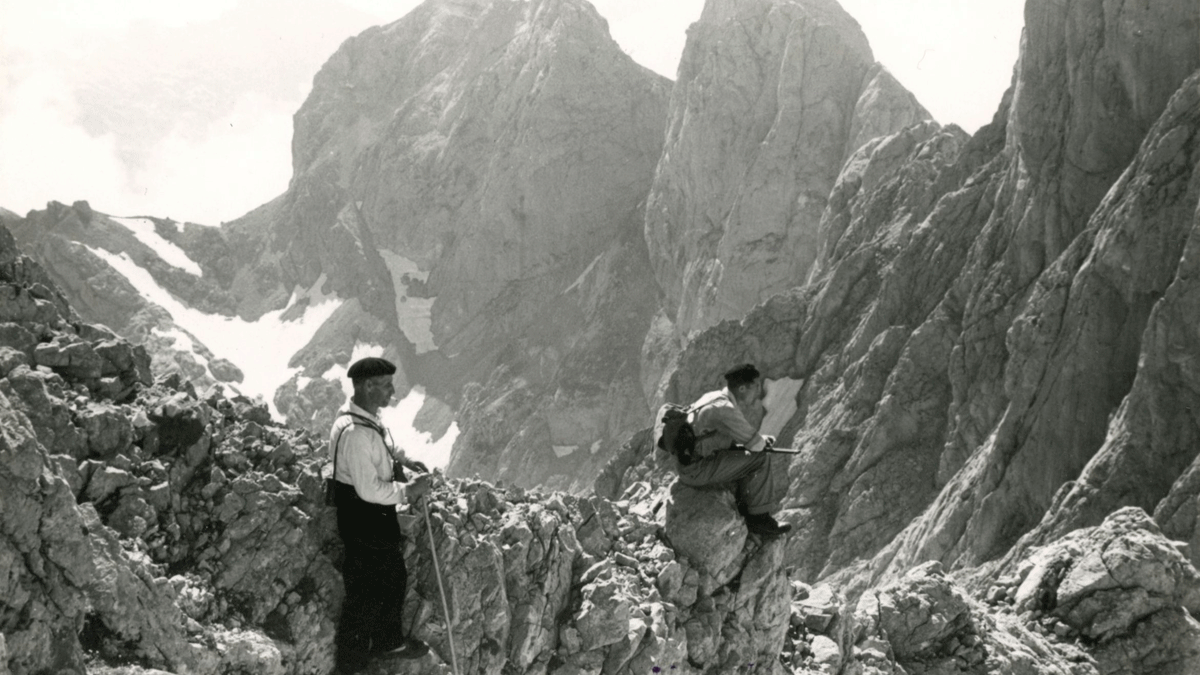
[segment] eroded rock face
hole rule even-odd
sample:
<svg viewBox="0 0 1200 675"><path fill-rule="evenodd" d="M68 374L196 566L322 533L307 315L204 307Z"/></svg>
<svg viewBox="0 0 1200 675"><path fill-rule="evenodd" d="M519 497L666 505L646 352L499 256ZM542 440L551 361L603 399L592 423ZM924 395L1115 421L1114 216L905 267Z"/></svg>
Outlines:
<svg viewBox="0 0 1200 675"><path fill-rule="evenodd" d="M844 160L869 138L891 133L928 117L924 109L877 65L858 25L833 1L760 0L740 3L714 0L707 3L700 20L690 29L668 115L667 140L647 203L645 231L658 284L666 295L666 315L673 319L675 335L684 338L723 319L739 317L767 297L803 282L817 254L820 217Z"/></svg>
<svg viewBox="0 0 1200 675"><path fill-rule="evenodd" d="M690 400L717 380L722 362L756 361L769 377L803 379L797 413L780 438L804 450L793 462L787 516L801 525L788 553L810 580L838 572L844 577L891 578L927 559L968 567L1002 555L1042 519L1063 482L1081 479L1047 528L1049 538L1098 520L1125 503L1152 509L1194 455L1191 420L1175 419L1174 393L1186 377L1169 354L1189 350L1185 327L1187 243L1195 218L1195 81L1186 76L1200 64L1196 7L1135 8L1093 2L1064 7L1038 6L1038 25L1028 31L1012 88L993 123L968 140L953 130L924 124L864 145L846 164L823 215L821 253L808 284L772 298L736 321L726 321L697 336L678 359L678 368L662 392L667 400ZM1141 32L1165 37L1156 48L1177 49L1181 67L1139 75L1117 64L1134 62L1148 45L1133 38ZM1111 99L1090 109L1071 103Z"/></svg>

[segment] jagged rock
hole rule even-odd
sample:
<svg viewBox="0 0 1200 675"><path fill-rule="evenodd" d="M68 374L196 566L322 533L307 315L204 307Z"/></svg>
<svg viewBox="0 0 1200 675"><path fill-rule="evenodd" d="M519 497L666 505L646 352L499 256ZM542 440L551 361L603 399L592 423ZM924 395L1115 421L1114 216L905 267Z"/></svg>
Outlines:
<svg viewBox="0 0 1200 675"><path fill-rule="evenodd" d="M1082 312L1081 295L1093 306L1105 308L1085 326L1064 325L1061 331L1088 345L1084 352L1094 352L1093 343L1123 331L1135 330L1140 337L1123 350L1125 396L1110 409L1103 439L1077 479L1056 496L1049 515L1017 548L1047 542L1074 528L1096 525L1109 513L1122 506L1136 506L1151 512L1196 455L1200 427L1185 411L1194 404L1197 373L1183 363L1200 344L1191 339L1200 292L1193 280L1197 264L1196 248L1200 243L1200 218L1195 187L1200 176L1200 72L1184 82L1146 138L1136 158L1090 222L1096 240L1085 261L1071 260L1071 269L1078 268L1069 290L1058 277L1051 277L1036 295L1057 296L1052 302L1033 303L1012 331L1019 345L1043 340L1035 326L1046 323L1037 317L1050 306L1061 307L1063 292L1072 299L1064 307L1069 316ZM1120 310L1102 304L1116 288L1124 289ZM1126 314L1136 327L1121 327L1114 315ZM1021 378L1029 377L1030 364L1023 363Z"/></svg>
<svg viewBox="0 0 1200 675"><path fill-rule="evenodd" d="M241 370L234 364L230 361L224 358L214 357L208 361L208 367L214 376L218 381L239 383L243 381L244 376Z"/></svg>
<svg viewBox="0 0 1200 675"><path fill-rule="evenodd" d="M31 361L33 356L33 351L38 343L37 337L29 330L20 324L8 322L10 323L0 323L0 343L23 354Z"/></svg>
<svg viewBox="0 0 1200 675"><path fill-rule="evenodd" d="M7 377L8 373L18 366L24 365L28 366L30 362L29 357L22 352L7 345L2 345L0 348L0 377Z"/></svg>
<svg viewBox="0 0 1200 675"><path fill-rule="evenodd" d="M742 551L747 539L747 529L737 510L732 492L724 487L697 489L676 482L671 487L669 500L665 508L664 531L674 550L697 567L715 578L716 586L724 585L740 567L732 565Z"/></svg>
<svg viewBox="0 0 1200 675"><path fill-rule="evenodd" d="M898 583L876 592L870 591L860 598L855 611L856 629L871 635L885 636L897 661L906 666L913 662L931 662L957 658L956 649L963 644L976 642L977 627L966 597L945 578L937 563L914 569ZM984 659L982 654L967 661L973 667Z"/></svg>
<svg viewBox="0 0 1200 675"><path fill-rule="evenodd" d="M842 600L834 589L827 585L823 584L814 587L802 597L797 597L792 604L791 612L807 629L816 633L824 634L830 631L839 614Z"/></svg>
<svg viewBox="0 0 1200 675"><path fill-rule="evenodd" d="M197 663L192 646L187 643L183 616L175 603L174 592L167 579L158 575L148 559L132 556L123 549L114 532L104 525L95 510L85 505L79 511L87 531L91 553L88 563L96 566L95 578L88 584L88 598L92 608L91 624L85 628L84 640L95 640L97 648L109 658L118 659L135 655L154 666L172 669ZM132 649L132 654L122 653Z"/></svg>
<svg viewBox="0 0 1200 675"><path fill-rule="evenodd" d="M123 452L131 445L134 435L133 423L123 411L107 403L90 403L84 408L75 410L75 421L87 438L87 450L90 457L109 458L119 452Z"/></svg>
<svg viewBox="0 0 1200 675"><path fill-rule="evenodd" d="M36 431L39 441L50 454L64 454L81 457L86 447L86 437L72 424L70 407L65 399L68 395L65 381L58 375L18 365L0 384L0 390L7 390L10 402L28 416Z"/></svg>
<svg viewBox="0 0 1200 675"><path fill-rule="evenodd" d="M137 482L135 477L128 471L108 465L100 465L90 471L83 498L87 501L95 503L103 502L123 488L133 485Z"/></svg>
<svg viewBox="0 0 1200 675"><path fill-rule="evenodd" d="M583 605L577 614L573 617L580 641L580 648L586 652L620 642L630 629L631 613L634 609L636 600L626 590L619 580L611 577L588 584L583 591Z"/></svg>
<svg viewBox="0 0 1200 675"><path fill-rule="evenodd" d="M1044 612L1059 618L1075 631L1091 639L1105 642L1129 633L1138 622L1164 609L1182 607L1190 611L1200 610L1200 576L1185 556L1162 535L1157 525L1140 509L1129 507L1111 514L1101 526L1077 531L1038 551L1028 562L1029 567L1015 595L1014 604L1019 610Z"/></svg>
<svg viewBox="0 0 1200 675"><path fill-rule="evenodd" d="M82 669L79 651L70 649L81 627L87 602L82 586L92 578L93 568L82 526L74 510L74 499L66 482L47 472L47 459L29 420L13 403L13 391L0 388L0 505L0 567L6 571L0 578L0 597L5 598L0 620L5 638L5 655L0 667L20 673L40 670L52 663Z"/></svg>
<svg viewBox="0 0 1200 675"><path fill-rule="evenodd" d="M37 296L35 292L10 284L1 284L0 289L0 321L30 323L51 324L61 322L64 318L53 303Z"/></svg>
<svg viewBox="0 0 1200 675"><path fill-rule="evenodd" d="M794 462L787 520L803 524L790 541L790 556L808 580L839 573L866 586L901 575L913 565L932 558L959 567L997 558L1040 521L1063 482L1075 479L1106 439L1125 442L1109 423L1139 373L1143 332L1173 279L1196 208L1191 147L1194 109L1168 100L1182 84L1178 102L1194 97L1195 86L1184 81L1199 64L1197 7L1124 7L1121 21L1099 20L1113 9L1098 0L1071 6L1039 6L1014 75L1014 87L991 124L965 143L957 132L911 128L887 141L868 142L847 165L823 218L822 253L808 285L771 298L744 316L692 337L664 394L668 400L692 400L719 376L721 362L752 360L771 378L804 379L795 416L785 427L779 442L803 449ZM1142 48L1136 31L1149 31L1179 50L1177 69L1124 71L1117 65ZM1081 490L1078 502L1097 503L1092 522L1138 488L1136 472L1120 472L1103 504ZM1176 453L1153 488L1161 497L1192 455ZM1131 459L1153 443L1145 435L1128 447ZM1162 401L1173 398L1173 385L1162 388ZM1150 459L1146 472L1163 464Z"/></svg>
<svg viewBox="0 0 1200 675"><path fill-rule="evenodd" d="M841 651L836 642L823 635L818 635L813 638L811 646L813 660L819 672L829 675L835 675L840 672L843 659Z"/></svg>
<svg viewBox="0 0 1200 675"><path fill-rule="evenodd" d="M215 637L222 659L221 668L227 672L252 672L267 675L284 675L287 671L283 664L283 656L279 648L268 637L256 632L240 630L216 631Z"/></svg>
<svg viewBox="0 0 1200 675"><path fill-rule="evenodd" d="M189 447L201 438L209 421L209 408L186 392L178 392L166 398L149 403L147 415L154 424L160 451L167 453L174 453Z"/></svg>
<svg viewBox="0 0 1200 675"><path fill-rule="evenodd" d="M1170 491L1159 503L1154 512L1154 519L1165 535L1175 540L1187 542L1187 554L1194 567L1200 565L1200 523L1197 518L1200 512L1200 457L1199 455L1184 472L1177 478Z"/></svg>
<svg viewBox="0 0 1200 675"><path fill-rule="evenodd" d="M39 344L34 351L34 359L37 364L49 367L69 378L81 380L99 378L102 374L105 362L92 348L88 343L70 335L59 335L51 342Z"/></svg>

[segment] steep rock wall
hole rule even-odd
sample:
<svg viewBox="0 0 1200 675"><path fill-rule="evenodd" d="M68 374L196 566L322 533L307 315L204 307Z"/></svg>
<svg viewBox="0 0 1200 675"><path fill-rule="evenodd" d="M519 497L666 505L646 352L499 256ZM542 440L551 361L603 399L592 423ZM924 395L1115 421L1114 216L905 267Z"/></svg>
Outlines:
<svg viewBox="0 0 1200 675"><path fill-rule="evenodd" d="M971 566L1002 554L1041 519L1062 483L1076 478L1110 433L1109 421L1134 383L1146 320L1171 281L1191 219L1189 122L1181 89L1178 110L1167 103L1198 64L1197 9L1191 6L1132 7L1097 1L1070 5L1031 5L1014 85L992 124L965 143L950 130L913 128L862 149L846 166L822 219L822 251L809 285L770 299L739 322L725 322L702 334L685 351L665 393L670 400L686 400L715 383L721 364L748 358L766 366L768 376L804 379L796 415L783 436L805 450L793 464L788 514L801 525L788 553L812 575L888 576L926 559ZM1156 494L1163 496L1175 475L1164 468ZM1099 507L1078 524L1094 523L1108 511ZM883 551L868 568L846 567ZM1150 130L1164 110L1161 132Z"/></svg>
<svg viewBox="0 0 1200 675"><path fill-rule="evenodd" d="M663 317L672 322L676 343L726 318L738 318L769 296L803 282L819 249L818 224L841 165L862 143L929 117L919 103L876 64L860 27L833 1L760 0L739 3L714 0L707 3L700 20L690 29L668 115L667 139L647 204L645 231L656 278L666 297Z"/></svg>

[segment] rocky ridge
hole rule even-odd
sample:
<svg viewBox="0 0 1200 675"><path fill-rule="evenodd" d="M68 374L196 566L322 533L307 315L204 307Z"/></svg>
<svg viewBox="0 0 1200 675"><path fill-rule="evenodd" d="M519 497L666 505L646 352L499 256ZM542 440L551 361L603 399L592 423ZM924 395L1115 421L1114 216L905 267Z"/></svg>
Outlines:
<svg viewBox="0 0 1200 675"><path fill-rule="evenodd" d="M696 490L673 483L642 432L625 446L621 476L610 470L589 498L438 477L429 506L400 514L412 587L404 608L408 623L434 650L416 662L375 661L371 673L623 673L896 673L901 672L1188 673L1200 663L1200 625L1188 614L1200 607L1200 576L1187 557L1188 544L1169 541L1145 512L1131 507L1037 550L980 593L931 562L877 588L853 589L803 583L786 560L786 543L749 536L727 490ZM0 662L4 673L322 673L332 666L332 633L341 597L339 548L332 511L323 506L320 472L327 452L321 438L273 423L265 407L240 397L201 396L175 373L152 381L147 354L103 328L80 322L45 273L0 228L0 292L6 293L0 378L0 562ZM449 616L443 609L435 565L443 576Z"/></svg>
<svg viewBox="0 0 1200 675"><path fill-rule="evenodd" d="M17 251L7 230L0 229L0 289L14 301L4 303L0 475L2 507L0 630L4 673L70 672L325 673L332 665L332 630L341 599L340 554L332 511L320 504L324 443L308 432L278 426L264 407L242 398L200 394L176 373L151 381L148 354L99 326L81 323L37 264ZM468 672L643 672L658 663L718 672L724 663L774 660L787 627L787 582L780 543L756 542L734 518L715 539L705 530L686 530L694 556L678 557L660 521L669 509L637 493L622 501L548 494L477 481L439 481L429 513L403 515L413 590L404 610L417 635L435 645L432 655L415 664L376 664L378 672L449 672L452 657ZM449 594L451 622L442 614L429 546L432 541ZM708 507L712 500L703 495L697 504L674 506L675 514ZM456 653L451 657L447 630L453 631Z"/></svg>

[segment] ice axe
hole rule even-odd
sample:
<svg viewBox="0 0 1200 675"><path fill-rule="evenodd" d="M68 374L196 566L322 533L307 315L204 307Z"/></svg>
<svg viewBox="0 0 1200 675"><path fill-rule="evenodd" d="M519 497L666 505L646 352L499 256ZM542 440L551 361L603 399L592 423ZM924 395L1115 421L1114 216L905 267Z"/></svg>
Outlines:
<svg viewBox="0 0 1200 675"><path fill-rule="evenodd" d="M767 444L760 452L779 454L798 455L802 452L799 448L784 448L776 447L771 444ZM745 446L733 445L722 450L732 452L754 452L746 449Z"/></svg>

